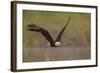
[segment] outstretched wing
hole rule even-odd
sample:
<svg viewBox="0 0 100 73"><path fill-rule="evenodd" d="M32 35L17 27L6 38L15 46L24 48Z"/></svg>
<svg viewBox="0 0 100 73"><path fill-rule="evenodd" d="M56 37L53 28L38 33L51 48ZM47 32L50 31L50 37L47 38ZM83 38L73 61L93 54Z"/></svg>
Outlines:
<svg viewBox="0 0 100 73"><path fill-rule="evenodd" d="M54 45L54 42L51 36L48 31L40 27L35 24L30 24L26 27L28 27L28 30L33 31L39 32L49 41L52 46Z"/></svg>
<svg viewBox="0 0 100 73"><path fill-rule="evenodd" d="M70 21L71 17L69 17L67 24L66 23L62 29L61 29L56 38L55 42L60 41L62 35L64 31L68 25Z"/></svg>

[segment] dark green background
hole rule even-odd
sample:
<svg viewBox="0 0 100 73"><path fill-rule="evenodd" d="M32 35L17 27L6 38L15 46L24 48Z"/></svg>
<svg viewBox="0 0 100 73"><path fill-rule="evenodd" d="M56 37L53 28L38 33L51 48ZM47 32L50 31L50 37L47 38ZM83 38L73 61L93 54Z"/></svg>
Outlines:
<svg viewBox="0 0 100 73"><path fill-rule="evenodd" d="M59 12L41 11L23 10L23 61L25 62L29 62L44 61L48 61L65 60L74 60L85 59L89 59L90 57L90 46L91 38L90 33L91 15L88 13L83 13L65 12ZM55 47L47 46L48 42L44 37L44 36L37 32L34 32L28 31L26 26L30 23L32 23L36 24L41 27L49 31L49 32L53 38L54 39L55 39L57 34L60 30L67 22L67 21L70 16L71 16L71 19L69 24L67 28L64 32L61 39L61 46L59 47Z"/></svg>

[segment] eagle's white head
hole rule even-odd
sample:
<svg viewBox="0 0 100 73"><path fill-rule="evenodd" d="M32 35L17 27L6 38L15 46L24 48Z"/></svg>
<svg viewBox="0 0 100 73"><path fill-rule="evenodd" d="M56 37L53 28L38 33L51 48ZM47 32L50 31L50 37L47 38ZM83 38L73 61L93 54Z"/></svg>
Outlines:
<svg viewBox="0 0 100 73"><path fill-rule="evenodd" d="M55 47L57 47L61 45L60 42L55 42L54 46L55 44ZM47 43L47 46L50 46L50 43Z"/></svg>
<svg viewBox="0 0 100 73"><path fill-rule="evenodd" d="M55 42L55 46L60 46L61 45L60 42Z"/></svg>

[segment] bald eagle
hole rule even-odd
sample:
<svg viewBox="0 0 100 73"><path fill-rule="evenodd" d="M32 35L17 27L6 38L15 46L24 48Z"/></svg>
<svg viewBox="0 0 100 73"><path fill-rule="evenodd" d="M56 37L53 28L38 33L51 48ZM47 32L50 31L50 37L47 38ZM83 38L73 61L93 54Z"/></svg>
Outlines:
<svg viewBox="0 0 100 73"><path fill-rule="evenodd" d="M54 41L50 34L47 30L43 28L38 26L39 25L33 24L28 24L28 26L27 26L29 31L39 32L45 37L48 42L49 40L50 46L55 47L60 46L60 43L61 37L64 31L68 25L70 21L70 17L71 18L70 16L67 22L59 32L57 35L56 39Z"/></svg>

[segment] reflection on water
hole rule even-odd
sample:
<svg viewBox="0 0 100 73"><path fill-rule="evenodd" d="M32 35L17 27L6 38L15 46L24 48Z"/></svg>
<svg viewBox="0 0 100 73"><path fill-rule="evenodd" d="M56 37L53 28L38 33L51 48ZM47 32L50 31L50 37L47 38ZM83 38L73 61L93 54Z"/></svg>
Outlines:
<svg viewBox="0 0 100 73"><path fill-rule="evenodd" d="M68 60L75 60L86 59L90 59L91 55L90 57L90 48L88 47L52 47L48 46L50 47L40 47L28 48L24 48L23 51L23 62L32 62L47 61L53 61Z"/></svg>

